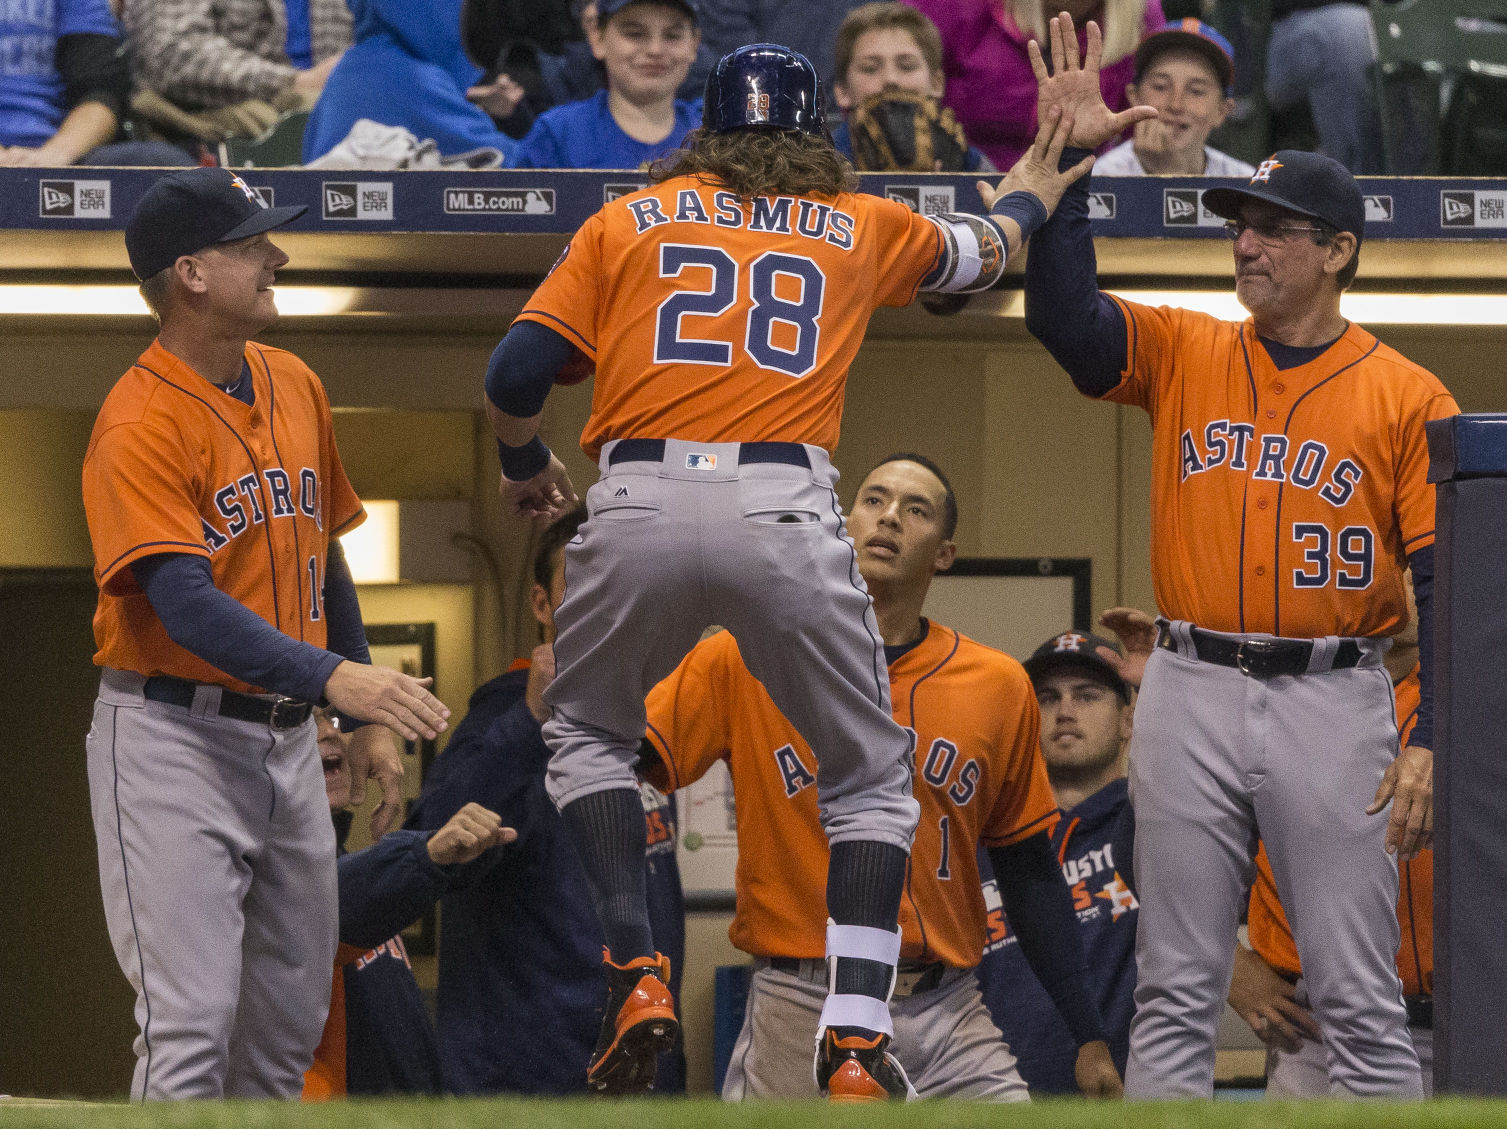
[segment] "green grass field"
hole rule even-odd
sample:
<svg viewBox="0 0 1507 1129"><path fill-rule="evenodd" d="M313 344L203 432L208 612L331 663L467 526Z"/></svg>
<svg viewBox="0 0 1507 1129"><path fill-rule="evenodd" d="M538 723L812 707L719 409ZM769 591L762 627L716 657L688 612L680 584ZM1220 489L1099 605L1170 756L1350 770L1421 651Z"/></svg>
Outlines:
<svg viewBox="0 0 1507 1129"><path fill-rule="evenodd" d="M1246 1102L1129 1104L1045 1100L1023 1108L934 1102L895 1106L831 1109L820 1103L725 1105L713 1099L616 1102L582 1101L352 1101L320 1106L272 1103L226 1103L144 1107L0 1104L0 1129L118 1129L450 1129L759 1129L877 1129L920 1125L932 1129L1390 1129L1472 1129L1507 1125L1507 1102L1444 1100L1421 1103L1316 1102L1297 1104Z"/></svg>

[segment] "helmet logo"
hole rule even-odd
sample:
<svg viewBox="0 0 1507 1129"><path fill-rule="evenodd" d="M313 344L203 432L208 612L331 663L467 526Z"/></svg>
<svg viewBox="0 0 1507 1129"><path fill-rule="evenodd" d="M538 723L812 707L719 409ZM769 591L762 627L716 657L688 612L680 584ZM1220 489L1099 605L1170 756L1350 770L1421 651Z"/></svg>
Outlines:
<svg viewBox="0 0 1507 1129"><path fill-rule="evenodd" d="M755 121L768 121L770 114L770 97L768 93L754 91L750 91L747 96L747 103L746 114L749 119Z"/></svg>

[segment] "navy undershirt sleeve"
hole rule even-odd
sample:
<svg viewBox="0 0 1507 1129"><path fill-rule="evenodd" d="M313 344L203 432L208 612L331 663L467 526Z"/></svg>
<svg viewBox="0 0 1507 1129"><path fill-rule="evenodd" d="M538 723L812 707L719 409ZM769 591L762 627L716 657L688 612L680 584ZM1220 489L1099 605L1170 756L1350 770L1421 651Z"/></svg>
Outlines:
<svg viewBox="0 0 1507 1129"><path fill-rule="evenodd" d="M284 695L312 701L320 698L329 675L341 661L341 656L305 643L279 631L247 607L215 586L208 558L187 554L155 554L132 563L132 573L173 642L234 678Z"/></svg>
<svg viewBox="0 0 1507 1129"><path fill-rule="evenodd" d="M1407 744L1433 750L1434 632L1432 598L1434 583L1434 547L1431 545L1414 551L1408 557L1418 615L1418 635L1420 699L1415 723Z"/></svg>
<svg viewBox="0 0 1507 1129"><path fill-rule="evenodd" d="M370 656L356 590L340 542L332 537L327 554L323 596L327 635L327 650L346 659L363 664L370 664Z"/></svg>
<svg viewBox="0 0 1507 1129"><path fill-rule="evenodd" d="M989 848L989 855L1007 917L1031 970L1056 1005L1078 1046L1104 1038L1102 1019L1090 987L1087 964L1070 895L1047 833L1043 831L1011 845Z"/></svg>
<svg viewBox="0 0 1507 1129"><path fill-rule="evenodd" d="M558 371L570 360L575 348L573 344L553 330L533 321L521 321L513 325L493 352L486 375L486 394L491 403L507 415L525 419L540 414Z"/></svg>
<svg viewBox="0 0 1507 1129"><path fill-rule="evenodd" d="M1126 324L1120 307L1097 287L1095 248L1088 216L1088 178L1084 177L1068 187L1052 216L1032 237L1025 273L1025 313L1027 329L1044 345L1082 393L1097 398L1118 386L1127 364ZM1061 167L1068 168L1089 154L1071 150L1062 154Z"/></svg>
<svg viewBox="0 0 1507 1129"><path fill-rule="evenodd" d="M399 829L388 832L375 844L363 850L341 856L338 863L339 938L343 943L367 949L380 945L429 911L450 886L450 870L433 863L426 846L433 832Z"/></svg>

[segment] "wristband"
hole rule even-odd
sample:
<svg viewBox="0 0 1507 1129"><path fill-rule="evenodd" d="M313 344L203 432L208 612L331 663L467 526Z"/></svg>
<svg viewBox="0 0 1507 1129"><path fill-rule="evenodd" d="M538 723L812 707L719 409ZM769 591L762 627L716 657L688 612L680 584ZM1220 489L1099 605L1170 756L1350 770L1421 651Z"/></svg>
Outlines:
<svg viewBox="0 0 1507 1129"><path fill-rule="evenodd" d="M1020 230L1022 244L1029 239L1031 235L1047 221L1048 213L1045 204L1033 193L1017 189L996 200L990 215L1013 220Z"/></svg>
<svg viewBox="0 0 1507 1129"><path fill-rule="evenodd" d="M1070 170L1086 158L1095 155L1093 150L1081 148L1065 148L1060 156L1058 172L1065 172Z"/></svg>
<svg viewBox="0 0 1507 1129"><path fill-rule="evenodd" d="M506 445L499 439L497 445L503 475L511 482L525 482L541 472L549 465L551 451L537 434L527 443L518 447Z"/></svg>

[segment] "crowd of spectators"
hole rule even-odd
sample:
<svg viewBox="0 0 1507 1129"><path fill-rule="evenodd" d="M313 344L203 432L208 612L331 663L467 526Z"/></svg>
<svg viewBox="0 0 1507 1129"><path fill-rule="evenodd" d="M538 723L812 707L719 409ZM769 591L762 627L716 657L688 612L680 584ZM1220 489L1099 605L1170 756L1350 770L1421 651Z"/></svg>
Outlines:
<svg viewBox="0 0 1507 1129"><path fill-rule="evenodd" d="M429 146L449 167L639 168L678 147L700 118L700 89L714 60L744 42L775 41L804 52L829 79L834 136L851 157L845 117L862 99L893 87L942 102L961 126L969 153L958 172L1010 167L1034 136L1036 95L1026 44L1044 39L1046 19L1061 7L1081 26L1096 19L1104 33L1103 95L1113 110L1135 102L1157 105L1162 117L1139 128L1101 161L1099 175L1240 175L1274 147L1317 147L1357 173L1427 173L1398 140L1386 145L1378 105L1376 41L1366 0L1274 0L1254 7L1196 0L843 0L47 0L6 5L0 13L0 165L216 163L224 140L265 138L276 128L302 134L302 158L325 166L406 167L404 156L352 158L340 143L376 126Z"/></svg>

